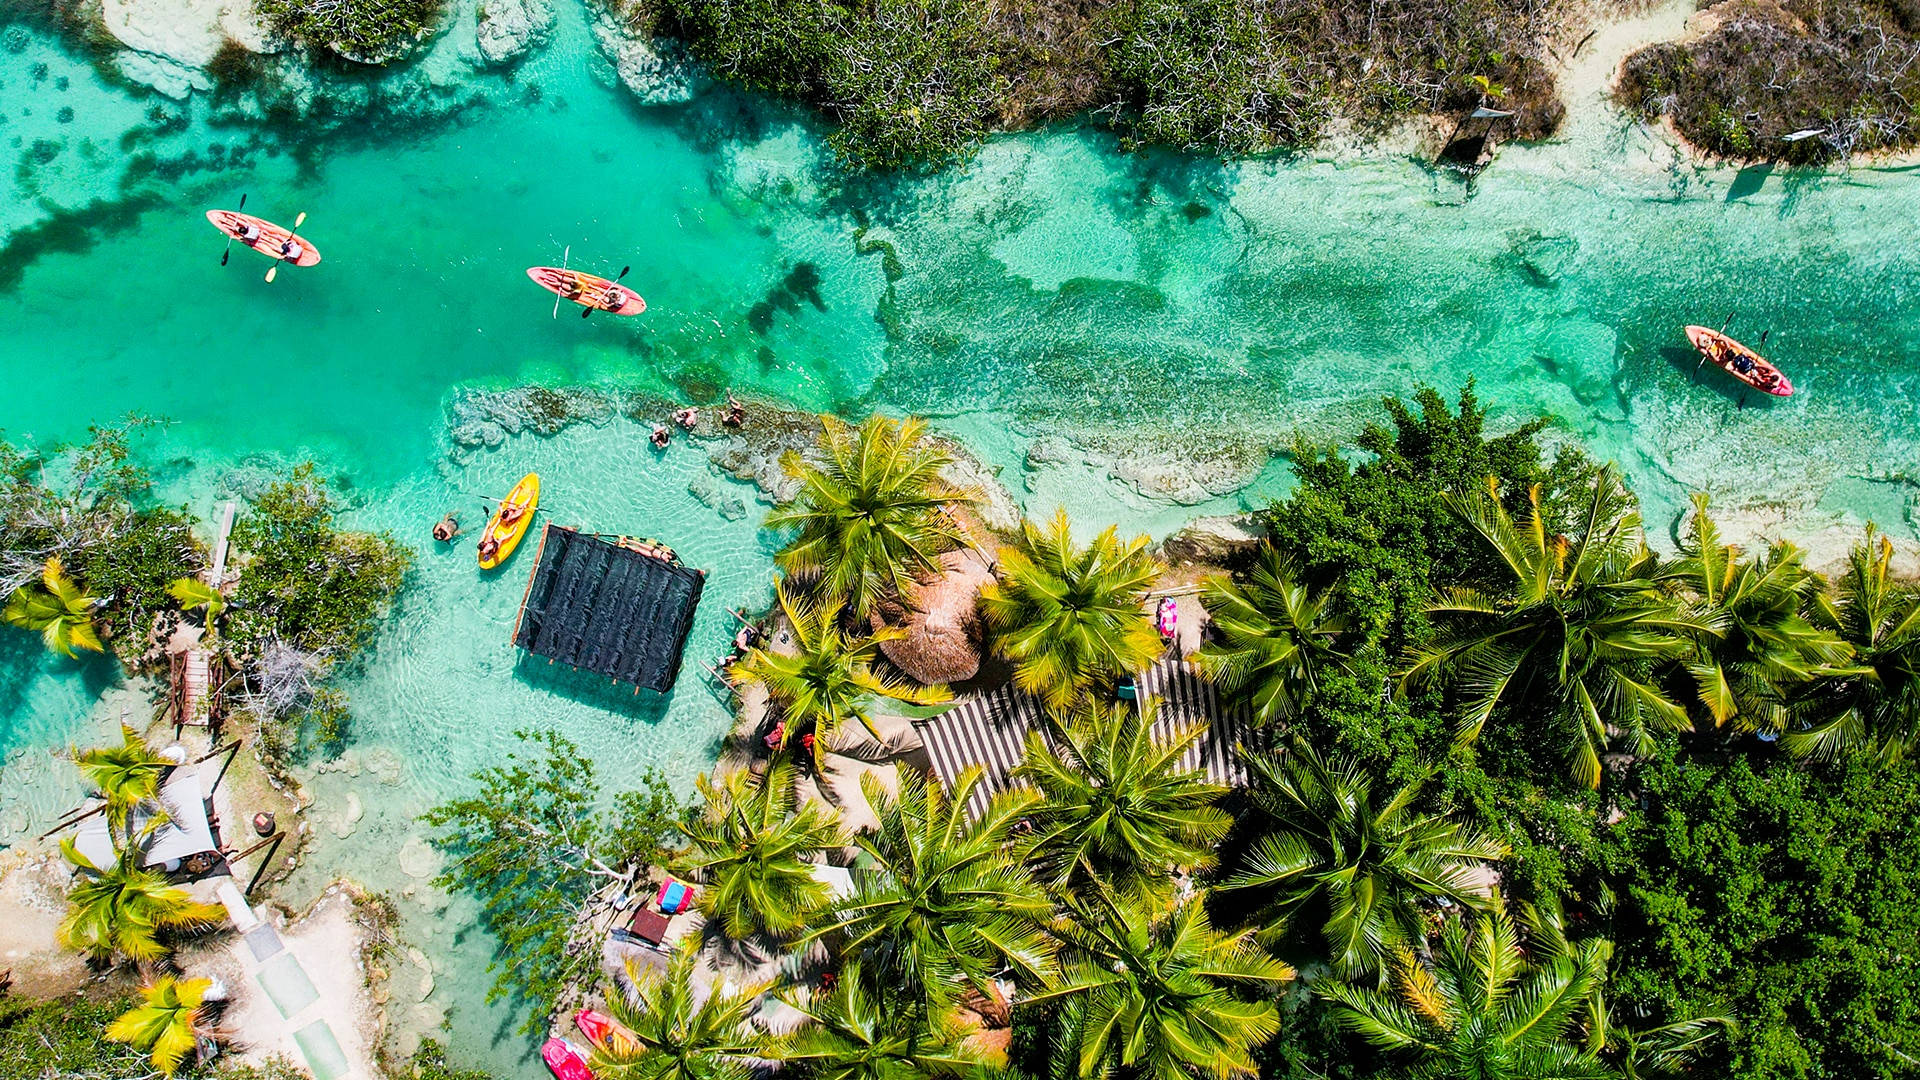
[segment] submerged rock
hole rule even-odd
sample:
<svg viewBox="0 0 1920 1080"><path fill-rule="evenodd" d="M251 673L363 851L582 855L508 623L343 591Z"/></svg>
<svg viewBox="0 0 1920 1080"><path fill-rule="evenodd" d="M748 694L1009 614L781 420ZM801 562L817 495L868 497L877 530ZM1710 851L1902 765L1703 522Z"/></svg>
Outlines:
<svg viewBox="0 0 1920 1080"><path fill-rule="evenodd" d="M591 29L601 51L612 64L619 81L644 105L678 104L692 100L707 81L672 43L639 34L621 23L616 16L604 9L598 9L592 21Z"/></svg>
<svg viewBox="0 0 1920 1080"><path fill-rule="evenodd" d="M1257 552L1265 534L1258 522L1251 514L1196 518L1180 531L1166 538L1161 544L1162 555L1169 563L1229 567L1250 558Z"/></svg>
<svg viewBox="0 0 1920 1080"><path fill-rule="evenodd" d="M553 25L554 13L551 5L544 0L482 0L477 11L477 47L486 63L496 66L506 65L545 43Z"/></svg>
<svg viewBox="0 0 1920 1080"><path fill-rule="evenodd" d="M729 521L736 521L744 518L748 511L745 500L738 495L722 489L722 482L710 476L698 476L688 483L688 491L701 503L719 513L722 518Z"/></svg>
<svg viewBox="0 0 1920 1080"><path fill-rule="evenodd" d="M1107 465L1110 476L1130 486L1145 497L1189 506L1240 490L1250 483L1265 465L1269 455L1265 448L1231 444L1201 449L1133 449L1116 454Z"/></svg>
<svg viewBox="0 0 1920 1080"><path fill-rule="evenodd" d="M1585 319L1573 318L1556 322L1535 344L1535 360L1553 377L1568 387L1582 404L1592 406L1615 394L1618 369L1617 335L1613 329Z"/></svg>
<svg viewBox="0 0 1920 1080"><path fill-rule="evenodd" d="M1579 243L1571 237L1560 235L1544 235L1535 230L1517 230L1509 235L1512 253L1518 265L1531 284L1541 287L1549 287L1555 284L1566 266L1579 250Z"/></svg>

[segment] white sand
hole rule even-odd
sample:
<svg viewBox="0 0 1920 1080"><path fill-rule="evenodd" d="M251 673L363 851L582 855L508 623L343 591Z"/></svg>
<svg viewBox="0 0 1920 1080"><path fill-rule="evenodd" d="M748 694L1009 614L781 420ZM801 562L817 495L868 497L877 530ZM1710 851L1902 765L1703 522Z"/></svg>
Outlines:
<svg viewBox="0 0 1920 1080"><path fill-rule="evenodd" d="M369 934L356 918L352 898L344 887L334 886L302 918L280 929L281 940L307 973L320 997L290 1018L283 1018L253 976L258 969L245 942L235 937L229 954L244 967L246 975L228 984L234 1000L226 1023L242 1046L238 1059L256 1064L277 1055L305 1062L293 1034L318 1020L326 1021L350 1064L349 1076L365 1080L379 1080L373 1057L378 1027L360 957ZM415 994L418 973L401 969L396 992Z"/></svg>

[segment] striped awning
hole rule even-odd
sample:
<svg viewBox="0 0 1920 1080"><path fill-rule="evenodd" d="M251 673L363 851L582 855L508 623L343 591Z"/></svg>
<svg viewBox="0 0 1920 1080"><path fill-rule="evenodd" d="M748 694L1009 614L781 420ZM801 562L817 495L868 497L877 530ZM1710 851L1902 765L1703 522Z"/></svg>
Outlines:
<svg viewBox="0 0 1920 1080"><path fill-rule="evenodd" d="M966 769L978 766L983 770L982 782L968 795L967 812L978 818L994 796L1019 784L1011 772L1024 759L1028 734L1037 731L1050 747L1053 743L1038 702L1009 683L992 691L965 699L941 715L914 723L932 762L934 774L949 787ZM1199 725L1206 729L1180 759L1181 766L1201 771L1211 782L1232 786L1244 785L1248 776L1237 749L1248 728L1244 709L1224 707L1215 688L1197 674L1190 662L1169 656L1150 667L1136 679L1140 700L1159 699L1160 708L1151 734L1158 745L1166 745L1177 733Z"/></svg>

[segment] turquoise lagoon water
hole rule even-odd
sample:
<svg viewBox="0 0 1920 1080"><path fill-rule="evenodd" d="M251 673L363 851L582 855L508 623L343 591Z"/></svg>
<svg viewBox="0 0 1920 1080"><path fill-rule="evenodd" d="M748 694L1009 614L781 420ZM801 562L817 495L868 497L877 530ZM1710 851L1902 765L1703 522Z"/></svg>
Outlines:
<svg viewBox="0 0 1920 1080"><path fill-rule="evenodd" d="M1557 432L1625 464L1658 534L1694 489L1727 506L1857 529L1867 518L1911 538L1919 443L1919 176L1896 169L1793 175L1686 167L1646 134L1605 122L1559 145L1509 149L1473 192L1402 157L1221 164L1119 152L1101 135L1069 131L995 140L969 165L930 177L839 182L806 124L780 109L719 92L666 109L637 107L595 53L577 9L563 2L554 43L510 76L475 75L456 62L458 33L400 81L433 76L441 120L394 114L322 135L225 118L200 98L177 104L111 83L38 30L8 28L0 71L0 145L16 158L0 219L0 429L53 441L135 408L173 421L149 446L167 493L206 513L274 465L314 457L352 502L351 521L417 542L420 566L380 644L347 682L355 704L354 749L307 782L318 797L313 853L288 894L295 902L341 871L401 897L408 935L437 970L433 994L396 993L393 1015L416 1032L450 1012L456 1056L512 1074L538 1075L510 1009L484 1006L486 944L463 901L438 895L413 817L512 745L515 726L557 725L614 780L648 765L689 786L729 721L693 663L724 651L731 607L764 605L772 568L753 490L719 476L684 442L657 458L625 419L451 456L445 403L458 389L585 384L677 395L726 384L817 410L921 412L969 442L1027 506L1164 533L1193 513L1235 510L1285 486L1284 463L1268 460L1296 430L1331 436L1375 414L1378 395L1476 378L1505 423L1548 412ZM628 694L524 664L507 642L527 556L495 576L476 574L469 549L435 549L426 525L538 469L555 521L664 537L712 575L680 685L667 697ZM0 748L19 787L0 810L0 841L17 838L73 797L73 781L47 754L96 730L135 696L106 665L54 663L17 635L0 637ZM1770 327L1769 350L1801 388L1793 399L1747 404L1711 377L1694 383L1678 326L1728 315L1749 340ZM324 264L262 284L263 262L243 251L225 268L201 211L246 191L249 209L285 221L303 209ZM569 253L574 265L631 271L651 310L635 320L557 318L522 270ZM1034 439L1063 434L1100 456L1027 469ZM1154 454L1218 462L1199 488L1166 471ZM732 497L752 508L732 521L708 505Z"/></svg>

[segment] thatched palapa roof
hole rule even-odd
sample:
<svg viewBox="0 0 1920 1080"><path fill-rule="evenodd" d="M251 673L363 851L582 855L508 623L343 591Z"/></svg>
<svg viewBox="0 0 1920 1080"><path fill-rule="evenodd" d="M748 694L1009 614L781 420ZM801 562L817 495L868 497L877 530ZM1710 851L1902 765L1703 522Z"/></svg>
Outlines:
<svg viewBox="0 0 1920 1080"><path fill-rule="evenodd" d="M984 636L977 605L980 590L994 579L992 571L975 551L964 549L943 554L938 559L942 572L916 584L904 602L885 603L873 616L874 629L889 626L906 628L908 636L880 645L887 658L916 681L929 685L963 681L978 673Z"/></svg>

